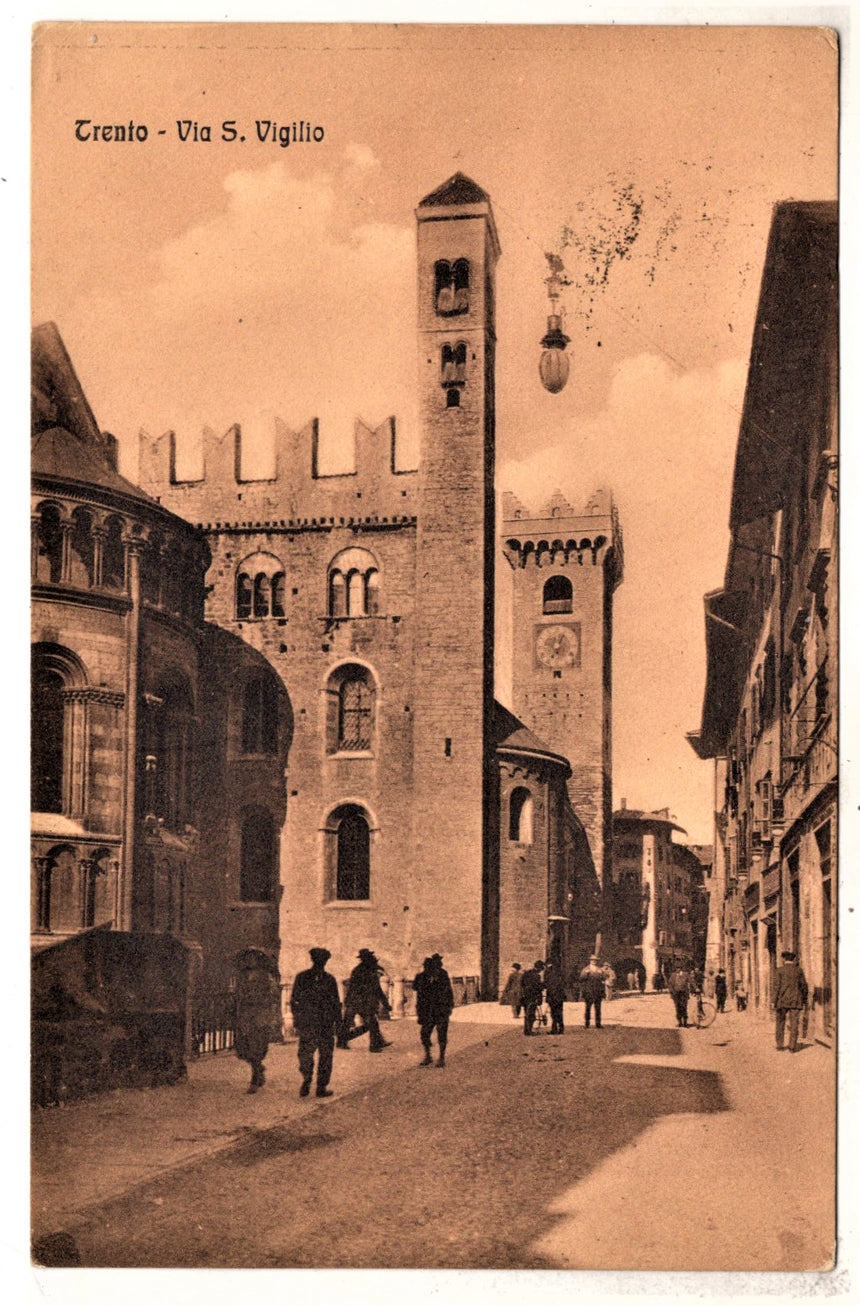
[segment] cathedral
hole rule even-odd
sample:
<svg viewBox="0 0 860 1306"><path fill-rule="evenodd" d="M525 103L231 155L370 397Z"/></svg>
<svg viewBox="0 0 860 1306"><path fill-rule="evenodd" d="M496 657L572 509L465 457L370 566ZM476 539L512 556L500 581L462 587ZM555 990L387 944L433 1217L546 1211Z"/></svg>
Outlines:
<svg viewBox="0 0 860 1306"><path fill-rule="evenodd" d="M337 978L347 977L360 947L371 947L394 982L413 976L428 953L441 952L461 1000L494 996L511 963L551 954L572 979L611 924L602 889L611 879L611 742L612 600L624 570L621 534L612 498L603 491L578 511L559 493L539 507L505 494L497 530L494 474L495 279L500 247L490 199L473 181L456 173L417 207L419 451L417 469L400 467L394 417L375 430L356 424L354 473L320 475L316 421L297 431L277 423L275 476L268 480L244 480L240 428L205 435L202 479L177 479L175 436L141 437L139 486L118 474L114 438L100 431L54 325L39 326L33 336L33 602L32 943L40 953L83 931L98 928L175 937L187 947L193 1003L228 989L235 953L253 945L277 957L284 985L306 964L309 946L326 945ZM497 638L512 653L510 705L496 700Z"/></svg>

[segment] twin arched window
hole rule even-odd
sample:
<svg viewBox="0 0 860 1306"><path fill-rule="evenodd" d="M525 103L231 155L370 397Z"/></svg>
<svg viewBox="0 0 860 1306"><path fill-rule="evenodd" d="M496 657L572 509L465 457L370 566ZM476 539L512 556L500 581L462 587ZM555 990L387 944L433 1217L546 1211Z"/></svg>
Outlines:
<svg viewBox="0 0 860 1306"><path fill-rule="evenodd" d="M330 565L328 580L328 612L331 617L357 617L378 615L380 608L379 571L376 560L371 552L354 546L337 554Z"/></svg>
<svg viewBox="0 0 860 1306"><path fill-rule="evenodd" d="M556 574L548 578L543 589L543 614L550 614L571 613L573 609L573 585L567 576Z"/></svg>
<svg viewBox="0 0 860 1306"><path fill-rule="evenodd" d="M509 804L509 841L529 844L533 842L533 799L529 790L524 787L517 787L511 792Z"/></svg>
<svg viewBox="0 0 860 1306"><path fill-rule="evenodd" d="M285 573L279 560L270 554L256 554L246 559L240 564L236 579L236 620L285 618Z"/></svg>
<svg viewBox="0 0 860 1306"><path fill-rule="evenodd" d="M462 258L451 263L446 260L437 261L435 265L435 290L434 299L436 314L443 316L453 316L467 312L469 307L469 288L470 272L468 260Z"/></svg>

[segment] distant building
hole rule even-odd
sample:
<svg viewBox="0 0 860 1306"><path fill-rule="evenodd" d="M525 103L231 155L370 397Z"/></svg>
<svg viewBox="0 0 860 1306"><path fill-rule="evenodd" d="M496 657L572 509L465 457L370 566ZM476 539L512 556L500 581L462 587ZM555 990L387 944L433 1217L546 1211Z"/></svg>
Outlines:
<svg viewBox="0 0 860 1306"><path fill-rule="evenodd" d="M684 833L671 817L667 808L652 812L627 809L625 801L613 814L613 966L622 977L634 971L644 978L647 990L654 989L657 975L667 976L677 961L684 961L700 970L704 967L707 902L702 876L709 851L673 842L673 832Z"/></svg>
<svg viewBox="0 0 860 1306"><path fill-rule="evenodd" d="M797 951L812 988L812 1029L819 1038L833 1039L836 920L838 535L837 525L838 229L836 204L787 202L775 206L766 257L736 455L730 518L731 535L723 589L705 596L707 671L701 727L689 740L699 757L715 759L718 794L708 947L709 961L725 966L731 987L743 980L757 1012L768 1014L774 974L782 949Z"/></svg>

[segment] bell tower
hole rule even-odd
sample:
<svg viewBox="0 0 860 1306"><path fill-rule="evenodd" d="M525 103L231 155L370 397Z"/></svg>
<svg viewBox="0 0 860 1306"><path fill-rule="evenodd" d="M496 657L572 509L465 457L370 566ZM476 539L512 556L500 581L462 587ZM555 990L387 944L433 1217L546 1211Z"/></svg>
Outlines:
<svg viewBox="0 0 860 1306"><path fill-rule="evenodd" d="M493 813L490 732L493 706L494 548L494 463L495 267L500 251L489 195L460 172L425 198L417 209L418 275L418 380L421 432L415 595L416 623L414 718L414 896L424 922L436 922L446 945L445 966L452 974L481 976L486 944Z"/></svg>

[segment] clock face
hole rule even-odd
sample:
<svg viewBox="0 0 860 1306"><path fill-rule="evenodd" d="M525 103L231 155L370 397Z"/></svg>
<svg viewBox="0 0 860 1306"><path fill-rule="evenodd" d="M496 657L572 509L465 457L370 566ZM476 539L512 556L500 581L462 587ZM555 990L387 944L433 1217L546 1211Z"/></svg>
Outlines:
<svg viewBox="0 0 860 1306"><path fill-rule="evenodd" d="M574 625L551 625L538 627L536 631L535 644L536 657L540 663L553 669L560 669L577 664L579 660L580 644L579 624Z"/></svg>

